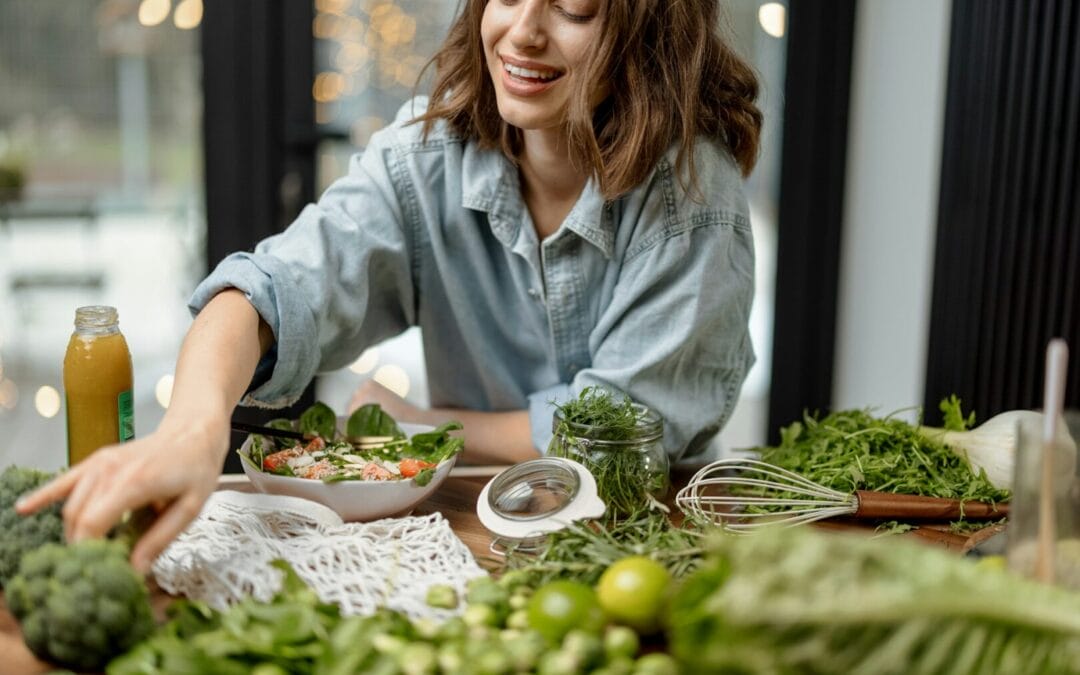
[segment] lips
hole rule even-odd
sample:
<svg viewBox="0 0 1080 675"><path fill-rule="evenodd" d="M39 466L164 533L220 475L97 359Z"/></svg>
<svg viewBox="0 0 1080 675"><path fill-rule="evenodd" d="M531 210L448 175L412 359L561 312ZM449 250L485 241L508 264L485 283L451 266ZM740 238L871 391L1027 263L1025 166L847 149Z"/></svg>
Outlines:
<svg viewBox="0 0 1080 675"><path fill-rule="evenodd" d="M521 60L500 56L502 64L501 73L501 80L502 88L509 94L516 97L532 97L543 93L550 89L566 72L541 63Z"/></svg>

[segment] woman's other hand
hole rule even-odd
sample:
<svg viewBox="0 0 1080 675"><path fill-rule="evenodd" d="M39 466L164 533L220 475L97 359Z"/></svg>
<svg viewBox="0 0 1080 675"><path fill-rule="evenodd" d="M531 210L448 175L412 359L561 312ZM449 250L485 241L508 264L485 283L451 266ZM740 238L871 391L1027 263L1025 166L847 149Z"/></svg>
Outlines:
<svg viewBox="0 0 1080 675"><path fill-rule="evenodd" d="M132 552L131 562L141 572L147 572L154 559L178 536L199 513L204 502L216 486L229 440L228 419L198 427L170 428L166 421L153 433L141 439L100 449L74 467L19 501L16 508L20 514L26 515L56 501L66 500L63 509L66 537L69 542L104 536L129 511L148 505L158 514L153 524L139 539Z"/></svg>

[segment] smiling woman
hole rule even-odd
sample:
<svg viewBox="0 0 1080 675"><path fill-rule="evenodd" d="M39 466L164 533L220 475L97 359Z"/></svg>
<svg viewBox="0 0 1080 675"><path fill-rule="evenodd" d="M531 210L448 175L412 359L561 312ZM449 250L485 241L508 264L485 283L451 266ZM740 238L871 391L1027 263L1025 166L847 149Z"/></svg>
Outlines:
<svg viewBox="0 0 1080 675"><path fill-rule="evenodd" d="M196 290L189 305L198 315L180 353L169 411L158 430L134 442L100 451L28 500L24 511L67 496L67 525L76 538L102 533L126 510L147 503L166 504L158 524L142 537L133 556L144 566L192 519L211 490L226 451L230 416L237 400L274 408L295 402L315 373L352 364L363 350L414 325L421 327L432 408L420 408L374 382L357 392L353 405L376 403L400 422L437 425L456 419L464 426L465 461L512 462L533 457L551 441L553 411L589 387L619 390L664 417L663 449L674 459L700 454L729 418L754 356L747 327L754 286L753 240L741 181L755 163L762 116L756 105L757 78L720 36L717 0L468 0L437 55L433 94L407 103L390 126L375 133L349 170L283 232L225 259Z"/></svg>

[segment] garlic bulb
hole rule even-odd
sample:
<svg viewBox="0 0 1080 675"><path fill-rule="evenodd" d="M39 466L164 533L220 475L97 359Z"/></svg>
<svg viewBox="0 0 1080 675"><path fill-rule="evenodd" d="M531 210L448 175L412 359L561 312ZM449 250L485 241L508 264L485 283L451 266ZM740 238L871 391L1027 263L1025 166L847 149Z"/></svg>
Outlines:
<svg viewBox="0 0 1080 675"><path fill-rule="evenodd" d="M1013 490L1014 467L1018 443L1018 425L1022 424L1041 435L1043 415L1039 412L1027 410L1015 410L998 414L977 427L967 431L954 431L930 427L921 427L920 431L925 437L944 444L958 454L966 458L974 471L984 470L989 481L999 489ZM1058 426L1056 442L1069 451L1070 465L1061 469L1070 473L1075 469L1076 443L1069 434L1068 427L1063 420Z"/></svg>

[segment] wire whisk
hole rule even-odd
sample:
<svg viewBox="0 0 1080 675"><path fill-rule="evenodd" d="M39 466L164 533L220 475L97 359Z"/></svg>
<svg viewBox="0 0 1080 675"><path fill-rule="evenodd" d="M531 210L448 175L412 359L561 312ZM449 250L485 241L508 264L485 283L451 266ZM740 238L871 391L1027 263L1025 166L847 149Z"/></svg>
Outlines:
<svg viewBox="0 0 1080 675"><path fill-rule="evenodd" d="M765 526L792 526L837 517L864 519L933 520L1001 518L1008 514L1008 505L859 490L852 493L841 492L815 482L793 472L759 460L743 458L717 460L700 469L676 495L676 505L691 518L710 520L730 531L750 531Z"/></svg>

